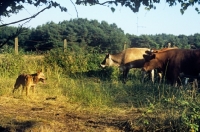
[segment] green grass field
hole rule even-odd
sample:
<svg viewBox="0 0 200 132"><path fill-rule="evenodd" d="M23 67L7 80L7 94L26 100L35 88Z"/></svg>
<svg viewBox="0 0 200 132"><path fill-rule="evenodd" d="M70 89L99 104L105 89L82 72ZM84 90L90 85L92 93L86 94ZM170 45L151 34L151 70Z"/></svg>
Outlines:
<svg viewBox="0 0 200 132"><path fill-rule="evenodd" d="M100 73L106 71L102 71L89 75L85 74L88 60L87 59L88 55L76 56L79 60L72 60L74 53L66 56L52 54L42 56L30 55L20 55L16 56L11 54L6 54L1 56L0 65L0 120L0 131L39 131L43 132L50 131L104 131L110 132L121 131L198 131L200 123L200 98L198 93L190 85L179 88L171 87L170 85L162 84L153 84L147 80L143 83L140 82L140 71L135 69L131 70L128 82L124 84L118 79L119 73L117 68L112 68L111 74L108 79L106 74ZM15 80L20 73L34 73L41 68L48 79L44 84L40 83L36 86L36 93L32 93L27 97L18 90L13 95L12 91ZM110 74L110 70L105 72ZM80 69L81 73L77 73Z"/></svg>

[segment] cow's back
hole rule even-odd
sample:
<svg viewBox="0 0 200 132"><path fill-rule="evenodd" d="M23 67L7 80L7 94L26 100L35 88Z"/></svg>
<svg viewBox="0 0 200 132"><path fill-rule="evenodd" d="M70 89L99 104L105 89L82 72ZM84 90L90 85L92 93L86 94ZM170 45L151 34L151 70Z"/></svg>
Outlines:
<svg viewBox="0 0 200 132"><path fill-rule="evenodd" d="M161 52L156 54L156 58L159 60L162 60L163 66L164 71L162 72L167 72L167 76L170 78L174 78L172 77L177 76L181 73L183 73L187 75L196 76L200 73L200 50L182 49L171 49L173 50L166 51L161 53ZM165 71L166 70L168 71Z"/></svg>
<svg viewBox="0 0 200 132"><path fill-rule="evenodd" d="M122 60L122 64L125 64L133 62L137 60L144 60L143 55L143 54L147 54L144 52L151 50L147 48L129 48L123 51L124 55Z"/></svg>
<svg viewBox="0 0 200 132"><path fill-rule="evenodd" d="M200 50L190 49L184 49L186 50L181 50L183 51L178 53L180 54L176 56L176 58L173 63L175 63L176 65L180 65L180 71L185 73L186 74L194 75L198 75L198 74L200 71ZM177 62L178 64L176 64Z"/></svg>

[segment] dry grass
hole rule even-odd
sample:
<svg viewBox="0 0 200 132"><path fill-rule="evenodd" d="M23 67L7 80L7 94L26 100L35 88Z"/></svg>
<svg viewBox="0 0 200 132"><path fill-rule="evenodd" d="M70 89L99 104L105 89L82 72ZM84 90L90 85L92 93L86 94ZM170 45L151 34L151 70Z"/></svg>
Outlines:
<svg viewBox="0 0 200 132"><path fill-rule="evenodd" d="M138 131L155 130L155 128L163 130L168 129L170 130L172 125L168 124L173 119L177 124L178 122L176 121L179 117L179 112L171 113L170 109L165 111L164 111L158 106L154 108L131 107L127 104L125 102L115 107L100 106L89 106L81 101L76 102L72 100L70 96L63 93L61 86L59 82L56 78L50 78L45 84L39 83L36 88L37 92L32 94L30 90L30 96L21 95L20 89L16 91L16 93L12 94L12 89L15 79L1 79L0 85L0 89L2 94L0 97L0 131L13 132L20 132L18 131L27 132L31 131L46 132L70 132L72 131L99 132L105 131L106 132ZM64 80L68 82L67 84L71 85L70 89L81 89L74 81L68 78L59 78L61 83L64 83ZM145 129L145 123L148 126ZM158 127L160 124L161 128Z"/></svg>
<svg viewBox="0 0 200 132"><path fill-rule="evenodd" d="M175 89L166 85L153 85L150 83L141 84L139 80L134 80L128 81L126 85L116 80L108 81L103 81L98 78L92 77L84 78L72 78L62 75L62 69L58 67L51 68L43 65L42 60L43 56L23 56L28 66L25 65L23 70L26 72L36 72L33 70L40 68L44 69L45 74L48 79L45 84L39 83L36 88L36 93L29 92L29 96L21 95L20 89L13 94L12 91L17 75L12 77L5 76L0 78L0 131L7 132L28 132L32 131L43 132L69 132L73 131L98 132L102 132L143 131L161 131L182 130L180 129L184 124L179 124L181 115L187 113L194 105L198 106L199 98L198 94L195 99L190 97L186 91L184 90ZM189 118L186 123L190 123L193 119ZM183 130L189 126L183 126ZM195 110L200 108L195 106ZM191 122L191 126L196 123Z"/></svg>
<svg viewBox="0 0 200 132"><path fill-rule="evenodd" d="M90 107L86 106L80 102L75 102L71 100L69 96L64 95L59 83L62 79L61 78L59 82L56 78L51 78L47 80L45 84L39 83L36 88L36 93L32 93L30 90L30 96L21 95L21 88L13 94L12 90L15 79L1 78L0 81L0 90L2 95L0 97L0 131L11 132L20 132L18 131L27 132L31 131L46 132L56 132L81 131L100 132L104 131L109 132L119 132L124 130L126 125L126 121L130 119L137 118L140 113L135 113L136 109L127 109L113 108L113 109L106 107L102 108L94 107ZM71 79L65 79L63 80L70 82ZM70 85L77 85L71 82Z"/></svg>
<svg viewBox="0 0 200 132"><path fill-rule="evenodd" d="M68 103L66 97L60 96L56 98L51 98L48 96L34 95L33 97L32 95L28 97L22 96L18 97L8 96L0 96L0 131L8 131L13 132L22 131L29 132L27 131L51 132L55 132L63 131L61 132L76 131L97 131L102 132L100 131L115 132L122 131L124 123L131 118L136 118L138 114L133 114L135 110L124 111L118 109L107 111L106 109L104 112L100 110L94 110L85 108L80 104Z"/></svg>

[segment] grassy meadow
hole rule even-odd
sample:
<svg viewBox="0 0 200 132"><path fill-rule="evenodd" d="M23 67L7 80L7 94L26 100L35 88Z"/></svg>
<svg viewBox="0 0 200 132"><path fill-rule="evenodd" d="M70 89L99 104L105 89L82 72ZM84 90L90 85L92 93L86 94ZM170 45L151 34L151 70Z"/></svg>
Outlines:
<svg viewBox="0 0 200 132"><path fill-rule="evenodd" d="M43 55L38 55L21 53L17 55L10 53L1 54L0 58L0 131L39 131L43 132L50 131L114 131L190 131L198 131L200 123L200 97L198 93L190 84L180 88L175 88L165 84L153 84L147 79L142 84L141 80L140 70L132 69L129 75L129 79L125 85L120 80L120 74L117 68L113 68L100 69L99 64L103 59L103 55L94 52L90 53L78 52L69 52L63 53L61 50L57 49L48 52ZM48 79L44 84L40 83L36 86L36 93L29 92L29 96L21 95L20 89L13 94L12 91L15 80L20 73L34 73L41 68Z"/></svg>

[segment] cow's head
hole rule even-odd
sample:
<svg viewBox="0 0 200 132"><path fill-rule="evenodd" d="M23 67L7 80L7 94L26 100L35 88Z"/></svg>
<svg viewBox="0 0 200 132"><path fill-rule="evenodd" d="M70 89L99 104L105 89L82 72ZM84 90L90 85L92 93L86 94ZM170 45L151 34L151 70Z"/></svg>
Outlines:
<svg viewBox="0 0 200 132"><path fill-rule="evenodd" d="M143 56L145 60L144 66L143 66L142 70L148 72L146 71L150 71L154 69L158 68L158 62L156 58L156 54L151 54L153 55L143 55Z"/></svg>
<svg viewBox="0 0 200 132"><path fill-rule="evenodd" d="M115 63L112 59L112 58L110 54L106 54L105 58L104 59L101 63L102 64L100 64L102 68L106 67L107 66L115 66Z"/></svg>
<svg viewBox="0 0 200 132"><path fill-rule="evenodd" d="M152 60L153 58L154 60L156 55L151 53L152 54L144 54L143 57L146 63L147 62L148 62Z"/></svg>
<svg viewBox="0 0 200 132"><path fill-rule="evenodd" d="M144 52L146 53L146 54L150 56L151 55L154 53L157 53L157 50L155 49L151 49Z"/></svg>

